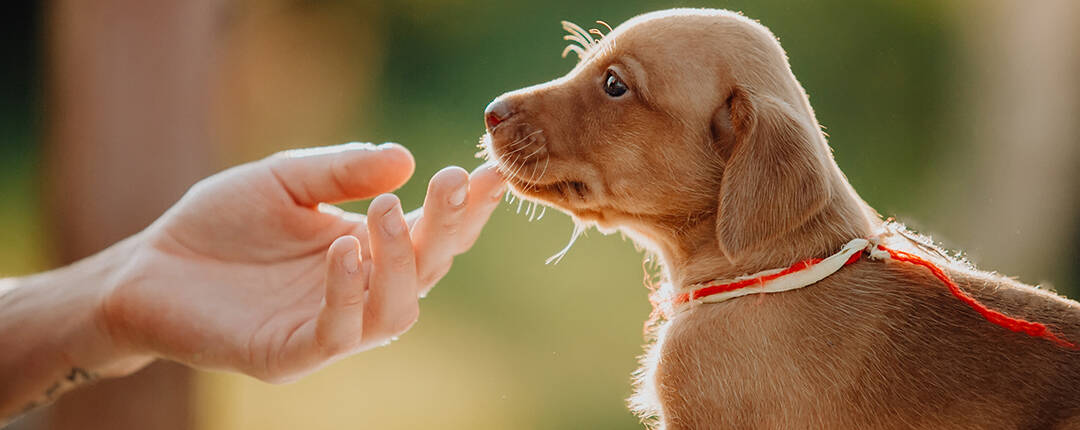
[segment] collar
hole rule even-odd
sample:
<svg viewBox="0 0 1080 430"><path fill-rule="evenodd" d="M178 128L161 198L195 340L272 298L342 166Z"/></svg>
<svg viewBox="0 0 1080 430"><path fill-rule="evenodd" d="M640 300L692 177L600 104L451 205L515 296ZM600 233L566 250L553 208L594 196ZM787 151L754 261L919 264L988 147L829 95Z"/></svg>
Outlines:
<svg viewBox="0 0 1080 430"><path fill-rule="evenodd" d="M814 258L798 262L786 268L768 270L727 280L719 280L693 285L675 293L669 300L670 310L676 313L696 304L716 303L755 293L777 293L804 288L824 279L846 266L855 263L865 254L872 260L903 262L924 267L943 283L954 297L966 304L990 322L1015 332L1038 338L1043 338L1068 349L1078 349L1077 345L1056 334L1043 324L1009 316L987 307L965 292L941 269L933 263L917 255L885 247L876 240L857 238L850 241L836 253L824 258Z"/></svg>
<svg viewBox="0 0 1080 430"><path fill-rule="evenodd" d="M856 238L847 243L840 251L824 259L816 258L800 261L787 268L768 270L727 280L719 280L706 283L693 285L686 291L676 294L673 299L673 305L677 308L691 302L696 303L716 303L755 293L777 293L802 288L813 284L836 272L845 266L854 263L871 244L868 239Z"/></svg>

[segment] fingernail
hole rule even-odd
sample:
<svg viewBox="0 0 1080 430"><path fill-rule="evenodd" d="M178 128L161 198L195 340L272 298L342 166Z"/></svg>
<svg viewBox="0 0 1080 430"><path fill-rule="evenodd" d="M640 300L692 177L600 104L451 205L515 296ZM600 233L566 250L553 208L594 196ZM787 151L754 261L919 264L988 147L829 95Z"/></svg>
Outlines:
<svg viewBox="0 0 1080 430"><path fill-rule="evenodd" d="M374 148L378 150L383 150L391 148L395 146L396 144L391 142L387 142L379 145Z"/></svg>
<svg viewBox="0 0 1080 430"><path fill-rule="evenodd" d="M480 165L475 168L471 173L470 171L470 176L471 176L483 170L493 170L497 167L494 161L486 161Z"/></svg>
<svg viewBox="0 0 1080 430"><path fill-rule="evenodd" d="M375 149L375 145L369 142L350 142L346 144L345 143L344 148L350 149L365 150L370 151Z"/></svg>
<svg viewBox="0 0 1080 430"><path fill-rule="evenodd" d="M507 190L505 185L502 185L497 188L495 192L490 196L494 200L499 200L503 197Z"/></svg>
<svg viewBox="0 0 1080 430"><path fill-rule="evenodd" d="M468 188L463 184L449 196L449 202L451 206L458 207L464 205L467 195Z"/></svg>
<svg viewBox="0 0 1080 430"><path fill-rule="evenodd" d="M399 205L395 204L391 209L384 213L382 223L384 231L391 236L397 236L403 232L405 225L400 213Z"/></svg>
<svg viewBox="0 0 1080 430"><path fill-rule="evenodd" d="M347 273L352 274L357 272L359 268L359 257L358 253L355 249L349 251L342 256L342 264Z"/></svg>

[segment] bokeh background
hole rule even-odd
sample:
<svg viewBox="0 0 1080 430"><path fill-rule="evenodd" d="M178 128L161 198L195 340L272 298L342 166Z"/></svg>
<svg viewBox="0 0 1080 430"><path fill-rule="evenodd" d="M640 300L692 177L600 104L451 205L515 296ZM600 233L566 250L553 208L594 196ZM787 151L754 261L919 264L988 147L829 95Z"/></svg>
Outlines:
<svg viewBox="0 0 1080 430"><path fill-rule="evenodd" d="M0 18L4 61L0 92L0 276L15 276L49 268L86 256L144 227L198 179L230 165L263 157L278 150L351 141L399 141L413 150L418 164L416 179L399 191L407 207L420 204L427 177L447 164L472 168L485 105L499 93L563 75L576 60L558 57L564 45L559 20L618 23L645 11L676 6L706 6L741 10L777 33L829 136L837 161L861 195L885 216L894 216L966 255L981 266L1078 296L1080 232L1075 221L1080 210L1080 120L1080 3L1071 0L869 1L738 1L552 0L536 2L437 0L285 0L144 2L139 0L56 1L12 3ZM624 406L648 311L641 255L623 238L590 233L556 266L544 266L544 259L562 247L572 231L569 219L553 211L531 224L508 204L497 211L483 237L423 303L420 324L393 346L352 357L292 385L270 386L243 376L197 372L164 362L129 378L100 382L14 424L18 429L293 429L297 428L472 429L640 428Z"/></svg>

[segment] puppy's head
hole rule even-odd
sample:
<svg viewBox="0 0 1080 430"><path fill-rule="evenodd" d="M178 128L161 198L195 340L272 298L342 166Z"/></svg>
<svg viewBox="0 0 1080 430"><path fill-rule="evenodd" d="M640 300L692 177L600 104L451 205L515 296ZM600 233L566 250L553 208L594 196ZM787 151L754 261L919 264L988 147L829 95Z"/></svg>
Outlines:
<svg viewBox="0 0 1080 430"><path fill-rule="evenodd" d="M620 228L651 243L663 242L704 223L714 228L722 250L731 258L746 249L794 229L828 201L827 172L831 159L805 95L792 74L780 45L766 28L738 14L717 10L680 9L648 13L622 24L598 41L588 40L588 32L576 31L585 49L574 47L582 59L567 75L552 81L508 93L496 98L484 112L488 132L483 139L488 154L496 160L516 194L561 208L579 220L608 230Z"/></svg>

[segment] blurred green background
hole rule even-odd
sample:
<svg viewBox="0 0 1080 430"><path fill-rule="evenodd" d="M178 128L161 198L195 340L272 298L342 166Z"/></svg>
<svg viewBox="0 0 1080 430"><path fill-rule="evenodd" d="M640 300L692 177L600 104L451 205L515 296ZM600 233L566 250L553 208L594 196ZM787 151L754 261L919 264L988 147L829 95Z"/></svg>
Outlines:
<svg viewBox="0 0 1080 430"><path fill-rule="evenodd" d="M156 193L166 205L200 175L285 148L331 144L349 140L399 142L411 148L417 159L417 177L399 192L407 208L419 205L429 176L447 164L472 168L485 105L502 92L559 77L577 61L558 57L565 44L558 21L618 23L646 11L681 5L737 9L767 25L780 39L828 134L836 159L862 197L886 216L893 216L968 254L977 264L1076 296L1078 250L1077 127L1079 66L1074 2L800 1L551 1L541 2L410 0L391 2L328 1L215 2L197 12L213 23L195 39L211 48L195 52L160 47L152 58L189 55L204 63L205 79L206 99L189 111L210 113L197 123L206 139L182 143L206 152L198 168L168 178L170 159L150 159L164 167L129 179L180 184ZM607 429L640 426L624 405L643 340L642 324L649 314L641 255L623 238L589 232L557 266L543 265L570 237L571 221L553 211L534 223L504 204L472 251L458 258L452 271L423 303L420 323L394 346L351 357L293 385L273 386L235 375L197 373L188 385L159 384L156 390L185 392L184 425L201 429L422 428ZM102 162L119 176L147 159L125 159L123 148L146 144L80 129L67 134L50 131L73 121L71 104L93 112L114 105L96 100L114 93L56 91L53 82L86 69L63 64L64 27L86 32L82 20L140 20L138 2L106 1L91 6L59 1L22 7L6 18L0 126L0 275L19 275L56 266L67 258L58 244L81 230L55 227L84 214L58 203L111 191L71 188L53 172L82 159L63 156L101 141L113 151ZM108 62L109 39L89 55L102 75L136 73ZM131 35L184 30L157 24L131 29ZM108 424L116 412L98 406L88 420ZM23 426L64 427L44 414ZM120 108L144 113L139 96L130 96ZM136 85L169 88L168 77ZM140 121L119 118L114 127L140 127ZM125 48L118 58L139 58L140 50ZM189 132L187 116L167 118ZM137 232L152 216L122 227ZM121 204L108 208L119 213L138 212ZM146 131L151 138L171 131L166 127ZM75 13L79 7L116 13ZM169 97L154 97L153 106L169 103Z"/></svg>

